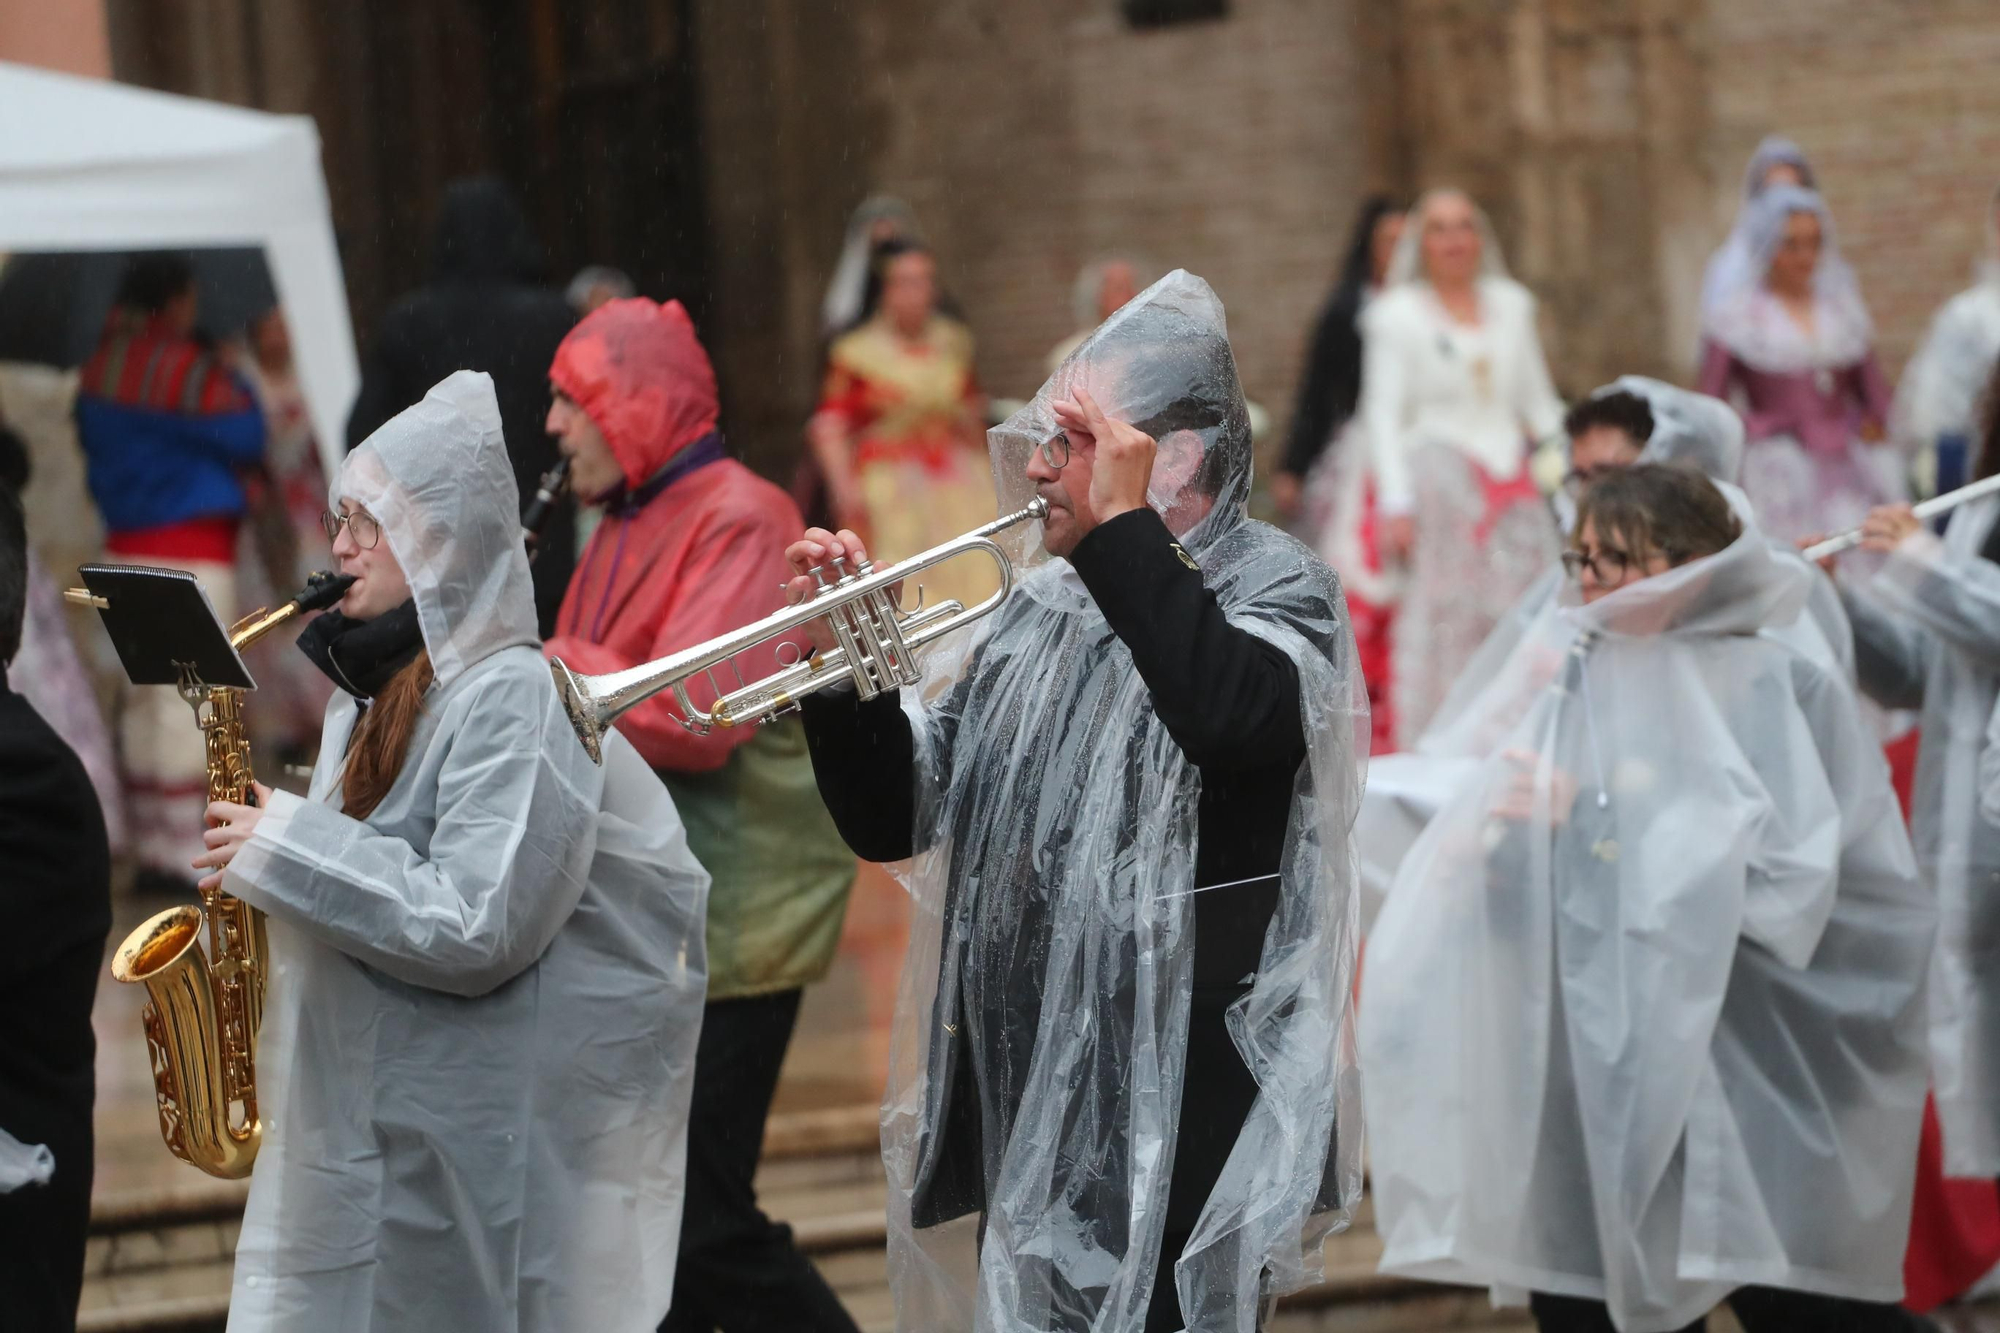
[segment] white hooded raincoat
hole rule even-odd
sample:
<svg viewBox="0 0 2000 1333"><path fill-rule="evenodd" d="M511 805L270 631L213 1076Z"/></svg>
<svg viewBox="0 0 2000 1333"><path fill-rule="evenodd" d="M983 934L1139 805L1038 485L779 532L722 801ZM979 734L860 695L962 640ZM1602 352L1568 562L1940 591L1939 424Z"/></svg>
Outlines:
<svg viewBox="0 0 2000 1333"><path fill-rule="evenodd" d="M331 701L308 798L278 793L226 876L225 889L268 913L273 966L257 1061L265 1134L238 1246L229 1329L303 1333L653 1330L670 1301L681 1205L688 1096L704 995L703 919L707 886L667 792L629 746L614 736L602 771L590 762L565 719L539 652L516 495L489 377L460 371L384 426L349 457L332 492L367 508L409 579L436 676L398 779L366 821L340 812L340 776L358 705L344 692Z"/></svg>
<svg viewBox="0 0 2000 1333"><path fill-rule="evenodd" d="M1471 725L1494 730L1499 744L1430 824L1404 862L1370 941L1359 1021L1377 1212L1386 1272L1603 1300L1624 1333L1682 1328L1740 1284L1769 1285L1884 1302L1898 1298L1926 1079L1924 988L1935 926L1881 755L1837 669L1767 632L1796 619L1813 576L1750 527L1727 550L1561 612L1499 667ZM1516 820L1495 813L1501 787L1529 774L1532 813Z"/></svg>

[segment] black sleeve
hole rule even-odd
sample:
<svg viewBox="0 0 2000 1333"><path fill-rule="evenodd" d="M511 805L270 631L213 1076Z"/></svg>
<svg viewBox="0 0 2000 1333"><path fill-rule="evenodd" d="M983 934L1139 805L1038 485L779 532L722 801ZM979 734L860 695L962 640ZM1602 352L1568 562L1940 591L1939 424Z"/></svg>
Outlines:
<svg viewBox="0 0 2000 1333"><path fill-rule="evenodd" d="M1282 467L1287 472L1303 478L1329 443L1335 431L1352 415L1358 401L1361 355L1360 337L1355 322L1359 305L1344 288L1336 292L1322 314L1309 351Z"/></svg>
<svg viewBox="0 0 2000 1333"><path fill-rule="evenodd" d="M1305 755L1298 669L1278 647L1230 623L1192 560L1174 540L1157 512L1142 507L1100 524L1083 538L1069 558L1114 632L1126 644L1152 696L1155 711L1189 761L1206 770L1249 771L1287 760L1294 767Z"/></svg>
<svg viewBox="0 0 2000 1333"><path fill-rule="evenodd" d="M819 791L844 841L859 858L879 862L899 860L914 854L915 764L913 735L895 690L862 704L852 690L836 690L810 695L800 701L802 719Z"/></svg>
<svg viewBox="0 0 2000 1333"><path fill-rule="evenodd" d="M99 959L110 927L110 862L105 828L97 796L80 761L19 695L8 693L0 676L0 909L22 937L35 943L0 965L0 998L13 994L26 978L40 975L59 954L85 946ZM95 962L89 980L94 989Z"/></svg>

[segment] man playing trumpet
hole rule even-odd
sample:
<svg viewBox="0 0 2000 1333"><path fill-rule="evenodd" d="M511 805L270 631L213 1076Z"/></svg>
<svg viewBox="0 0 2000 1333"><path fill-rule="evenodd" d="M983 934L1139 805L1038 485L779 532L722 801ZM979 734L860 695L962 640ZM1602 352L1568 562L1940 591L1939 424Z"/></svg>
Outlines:
<svg viewBox="0 0 2000 1333"><path fill-rule="evenodd" d="M1033 402L988 436L1004 511L1038 495L1050 506L1039 551L1010 599L982 625L957 682L874 697L832 690L801 701L820 790L850 846L869 860L905 859L916 909L884 1112L893 1276L903 1325L1015 1329L1252 1330L1271 1296L1308 1280L1332 1217L1358 1194L1360 1137L1348 1011L1354 940L1350 841L1368 716L1338 581L1305 547L1245 514L1252 467L1249 423L1218 300L1202 280L1176 271L1117 313L1071 354ZM789 548L794 603L812 594L814 566L866 558L854 533L813 529ZM823 651L834 642L821 620L811 630Z"/></svg>

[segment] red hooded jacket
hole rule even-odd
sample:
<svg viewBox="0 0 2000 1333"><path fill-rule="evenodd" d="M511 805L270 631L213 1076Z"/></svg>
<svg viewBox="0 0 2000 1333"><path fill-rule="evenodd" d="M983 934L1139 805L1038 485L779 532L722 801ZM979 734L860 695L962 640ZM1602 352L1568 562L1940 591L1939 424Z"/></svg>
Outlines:
<svg viewBox="0 0 2000 1333"><path fill-rule="evenodd" d="M551 382L585 412L607 441L624 472L624 487L606 501L606 512L576 566L545 653L584 675L627 669L744 626L783 605L781 585L790 576L783 549L802 534L804 525L789 495L721 453L716 385L710 362L682 305L636 298L607 303L585 319L561 342L550 371ZM702 738L685 731L667 694L627 711L616 724L655 769L693 773L720 769L734 747L756 735L755 727L719 728ZM751 681L777 668L774 642L738 659L744 681ZM701 680L691 691L699 707L711 703L715 693ZM725 690L736 688L736 676L719 667L716 673Z"/></svg>

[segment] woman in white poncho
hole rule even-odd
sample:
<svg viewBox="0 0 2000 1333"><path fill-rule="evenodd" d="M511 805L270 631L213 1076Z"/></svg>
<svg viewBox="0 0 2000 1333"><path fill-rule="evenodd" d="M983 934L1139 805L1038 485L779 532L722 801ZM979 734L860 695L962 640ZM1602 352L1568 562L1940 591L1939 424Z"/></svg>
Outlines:
<svg viewBox="0 0 2000 1333"><path fill-rule="evenodd" d="M1759 631L1798 617L1811 571L1780 556L1710 482L1680 468L1636 467L1587 491L1571 553L1581 583L1564 616L1507 662L1486 705L1507 739L1431 825L1405 862L1372 938L1359 1013L1377 1212L1387 1272L1530 1293L1542 1328L1657 1333L1689 1326L1726 1297L1748 1330L1907 1327L1897 1299L1925 1086L1923 988L1934 928L1882 760L1838 671Z"/></svg>
<svg viewBox="0 0 2000 1333"><path fill-rule="evenodd" d="M1375 758L1356 831L1362 872L1364 928L1371 925L1403 856L1458 783L1489 756L1515 718L1497 716L1483 705L1523 641L1546 641L1564 610L1569 583L1559 561L1554 561L1481 645L1410 752ZM1744 427L1734 410L1722 401L1647 378L1628 375L1601 387L1572 408L1565 422L1570 454L1569 482L1556 498L1565 534L1575 527L1575 503L1590 482L1636 464L1669 464L1692 468L1726 488L1736 478L1744 453ZM1790 624L1765 629L1852 678L1851 634L1837 594L1824 580L1815 580L1803 613ZM1804 566L1787 545L1779 559Z"/></svg>
<svg viewBox="0 0 2000 1333"><path fill-rule="evenodd" d="M1940 909L1940 938L1932 992L1932 1055L1947 1177L2000 1176L2000 909L2000 763L1991 726L2000 689L2000 498L1988 497L1961 506L1940 539L1904 506L1878 508L1867 520L1863 548L1880 553L1880 570L1863 581L1842 567L1837 582L1854 628L1857 667L1862 688L1887 707L1921 707L1920 744L1912 804L1912 828L1918 859ZM2000 446L1990 417L1976 475L2000 472Z"/></svg>
<svg viewBox="0 0 2000 1333"><path fill-rule="evenodd" d="M204 863L227 890L268 913L273 968L257 1064L266 1127L237 1251L231 1330L339 1331L652 1330L669 1305L679 1222L687 1098L704 994L703 922L707 877L690 856L672 800L630 746L615 738L600 771L577 744L540 657L515 489L489 377L460 371L384 426L348 458L330 494L340 568L358 577L339 608L309 625L300 646L343 687L330 704L309 796L260 791L262 810L217 804Z"/></svg>
<svg viewBox="0 0 2000 1333"><path fill-rule="evenodd" d="M1934 449L1933 489L1940 493L1963 485L1971 447L1980 435L1978 416L1983 390L2000 356L2000 190L1996 190L1987 210L1984 229L1985 251L1977 266L1975 283L1948 300L1937 312L1921 345L1904 369L1891 409L1894 435L1919 459Z"/></svg>

